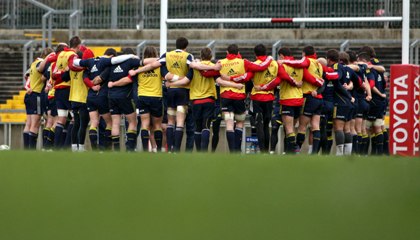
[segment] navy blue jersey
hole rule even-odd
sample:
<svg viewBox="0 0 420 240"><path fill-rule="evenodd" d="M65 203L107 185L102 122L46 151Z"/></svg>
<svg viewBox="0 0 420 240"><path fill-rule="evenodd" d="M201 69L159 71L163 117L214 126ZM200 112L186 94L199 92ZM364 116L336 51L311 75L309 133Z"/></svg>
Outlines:
<svg viewBox="0 0 420 240"><path fill-rule="evenodd" d="M115 82L129 75L128 72L133 69L140 67L140 63L139 59L131 58L133 59L128 59L128 60L117 65L114 65L110 67L109 75L105 78L109 81ZM133 83L132 83L122 86L117 86L109 89L108 93L110 98L123 98L127 97L131 98L133 93Z"/></svg>
<svg viewBox="0 0 420 240"><path fill-rule="evenodd" d="M99 58L94 58L83 60L80 61L79 65L88 69L84 71L84 78L87 77L91 80L92 80L97 76L98 76L108 67L112 65L111 60L111 58L103 57L97 57ZM101 84L101 88L100 88L99 92L94 91L90 88L88 92L88 97L99 96L107 96L108 94L108 90L107 81L104 80Z"/></svg>
<svg viewBox="0 0 420 240"><path fill-rule="evenodd" d="M345 70L346 74L346 81L345 79L346 84L349 84L351 82L353 85L353 89L349 91L353 97L354 95L355 97L355 90L361 87L361 83L359 81L359 77L355 71L349 67L347 66L343 66Z"/></svg>
<svg viewBox="0 0 420 240"><path fill-rule="evenodd" d="M366 93L364 88L361 86L360 86L356 88L355 86L354 91L354 97L358 99L363 99L366 97ZM358 73L357 71L356 73L361 80L363 85L364 81L364 80L366 76L366 72L367 68L365 64L358 64L359 69Z"/></svg>
<svg viewBox="0 0 420 240"><path fill-rule="evenodd" d="M370 69L370 73L368 79L372 79L373 76L375 82L374 86L382 93L385 94L386 92L385 87L386 89L386 85L384 80L382 76L376 70L372 69ZM377 94L372 91L372 100L376 102L382 102L386 100L386 99Z"/></svg>
<svg viewBox="0 0 420 240"><path fill-rule="evenodd" d="M371 58L371 63L374 65L380 66L384 66L383 65L377 58L373 58L372 60ZM379 77L381 77L379 78L383 80L385 79L384 77L384 73L381 73L377 72L378 76ZM384 88L386 88L386 84L384 81Z"/></svg>
<svg viewBox="0 0 420 240"><path fill-rule="evenodd" d="M333 81L326 80L324 77L324 83L322 87L322 91L321 93L324 101L333 102L334 102L334 86Z"/></svg>
<svg viewBox="0 0 420 240"><path fill-rule="evenodd" d="M332 80L334 87L334 104L337 105L347 105L351 104L351 99L352 97L349 91L347 91L343 86L345 82L346 84L347 78L347 73L346 67L339 63L337 63L333 65L334 72L335 71L338 75L338 79L333 81Z"/></svg>

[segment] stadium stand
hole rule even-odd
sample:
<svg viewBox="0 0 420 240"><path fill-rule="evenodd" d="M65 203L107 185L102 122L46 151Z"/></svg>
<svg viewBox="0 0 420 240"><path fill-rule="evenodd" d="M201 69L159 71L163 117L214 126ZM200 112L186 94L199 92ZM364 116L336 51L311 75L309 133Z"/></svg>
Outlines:
<svg viewBox="0 0 420 240"><path fill-rule="evenodd" d="M13 95L18 94L23 88L22 64L23 62L22 53L17 51L1 51L0 54L0 104L6 103L6 99L11 99Z"/></svg>

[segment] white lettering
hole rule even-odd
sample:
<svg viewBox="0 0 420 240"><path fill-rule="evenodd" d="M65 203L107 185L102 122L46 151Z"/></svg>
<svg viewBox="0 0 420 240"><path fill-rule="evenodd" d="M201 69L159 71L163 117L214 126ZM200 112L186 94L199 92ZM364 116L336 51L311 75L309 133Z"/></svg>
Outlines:
<svg viewBox="0 0 420 240"><path fill-rule="evenodd" d="M420 94L420 75L416 77L414 81L414 84L416 88L414 89L414 93L415 99L418 99L418 97Z"/></svg>
<svg viewBox="0 0 420 240"><path fill-rule="evenodd" d="M397 143L394 142L393 145L393 155L395 155L399 152L404 152L408 150L408 147L406 146L397 146Z"/></svg>
<svg viewBox="0 0 420 240"><path fill-rule="evenodd" d="M420 111L420 101L416 100L415 102L414 100L414 113L415 115L419 115Z"/></svg>
<svg viewBox="0 0 420 240"><path fill-rule="evenodd" d="M406 113L408 108L408 105L406 101L402 99L399 99L395 101L393 105L393 108L396 114L400 114L401 115ZM401 104L403 108L401 109L397 106L400 106Z"/></svg>
<svg viewBox="0 0 420 240"><path fill-rule="evenodd" d="M394 114L393 113L393 117L396 121L393 126L395 128L396 128L400 125L403 124L407 124L408 122L408 120L406 119L400 118L398 115Z"/></svg>
<svg viewBox="0 0 420 240"><path fill-rule="evenodd" d="M395 129L393 133L393 138L395 141L395 142L399 143L403 143L407 140L408 136L408 133L406 129L402 128L397 128L399 129ZM398 135L398 133L401 133L402 135L401 139Z"/></svg>
<svg viewBox="0 0 420 240"><path fill-rule="evenodd" d="M419 116L413 116L414 118L414 126L413 124L414 129L419 127L420 123L420 121Z"/></svg>
<svg viewBox="0 0 420 240"><path fill-rule="evenodd" d="M398 90L395 86L394 88L393 95L394 99L397 99L399 95L400 96L406 96L408 93L408 91L404 90Z"/></svg>
<svg viewBox="0 0 420 240"><path fill-rule="evenodd" d="M404 75L398 78L394 79L394 84L406 89L408 89L408 84L407 86L406 81L408 77L408 75Z"/></svg>
<svg viewBox="0 0 420 240"><path fill-rule="evenodd" d="M418 144L420 139L420 131L417 127L415 130L414 128L413 139L414 144Z"/></svg>

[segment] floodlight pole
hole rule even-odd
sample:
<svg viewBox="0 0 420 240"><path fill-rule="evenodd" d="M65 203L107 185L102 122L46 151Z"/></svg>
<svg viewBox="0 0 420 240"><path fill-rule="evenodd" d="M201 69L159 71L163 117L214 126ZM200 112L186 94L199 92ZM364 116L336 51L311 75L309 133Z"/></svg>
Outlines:
<svg viewBox="0 0 420 240"><path fill-rule="evenodd" d="M404 0L402 4L403 4L403 8L402 17L403 17L402 22L402 64L409 64L409 49L410 43L409 45L410 33L410 0Z"/></svg>
<svg viewBox="0 0 420 240"><path fill-rule="evenodd" d="M160 27L160 55L161 55L167 51L167 23L166 21L168 17L168 0L161 0L161 8Z"/></svg>

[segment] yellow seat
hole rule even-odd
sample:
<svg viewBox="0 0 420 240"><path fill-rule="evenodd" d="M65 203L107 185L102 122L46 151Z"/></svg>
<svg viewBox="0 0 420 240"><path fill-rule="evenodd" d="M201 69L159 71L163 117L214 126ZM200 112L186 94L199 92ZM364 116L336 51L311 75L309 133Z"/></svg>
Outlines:
<svg viewBox="0 0 420 240"><path fill-rule="evenodd" d="M0 109L11 109L12 105L8 103L4 104L0 104Z"/></svg>
<svg viewBox="0 0 420 240"><path fill-rule="evenodd" d="M25 110L25 104L13 104L12 107L12 109L19 110Z"/></svg>
<svg viewBox="0 0 420 240"><path fill-rule="evenodd" d="M18 101L23 102L24 100L24 94L23 96L19 95L14 95L13 98L14 101Z"/></svg>

